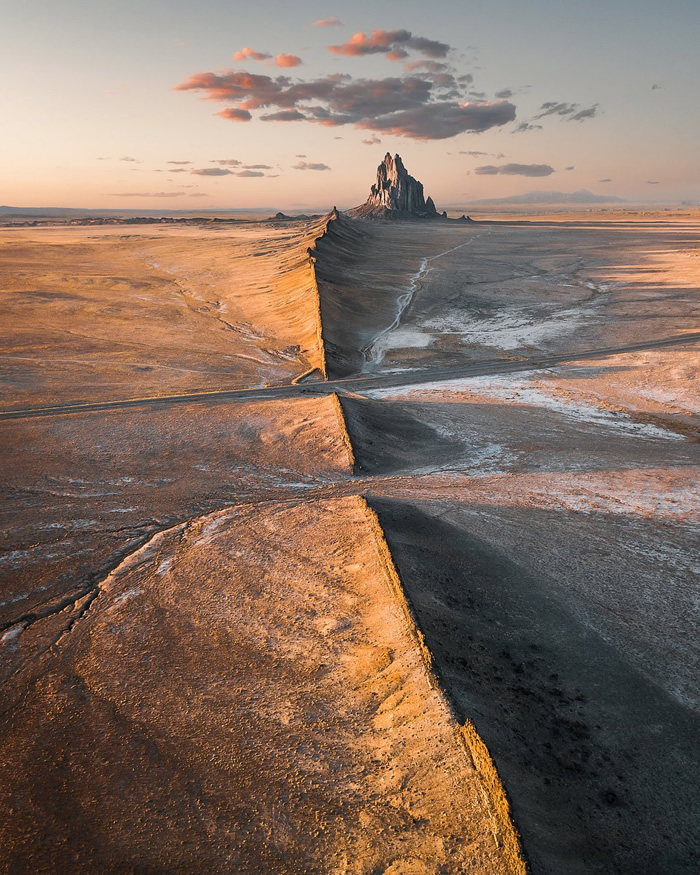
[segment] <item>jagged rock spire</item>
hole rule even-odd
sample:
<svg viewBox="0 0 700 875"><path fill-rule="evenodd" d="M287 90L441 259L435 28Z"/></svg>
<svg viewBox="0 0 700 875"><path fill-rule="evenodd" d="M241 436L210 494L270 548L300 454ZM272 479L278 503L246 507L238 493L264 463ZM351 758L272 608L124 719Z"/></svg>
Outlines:
<svg viewBox="0 0 700 875"><path fill-rule="evenodd" d="M365 204L348 212L352 215L363 217L399 218L404 217L438 217L432 197L424 198L423 184L408 174L399 155L392 156L388 152L377 170L377 181L371 188L369 197Z"/></svg>

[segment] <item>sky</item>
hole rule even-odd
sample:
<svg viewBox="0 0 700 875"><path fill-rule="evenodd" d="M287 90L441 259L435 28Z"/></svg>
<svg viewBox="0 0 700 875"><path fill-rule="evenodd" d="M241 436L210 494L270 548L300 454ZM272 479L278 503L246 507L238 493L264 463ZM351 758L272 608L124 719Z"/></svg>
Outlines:
<svg viewBox="0 0 700 875"><path fill-rule="evenodd" d="M385 152L400 153L409 172L422 181L438 207L538 190L574 191L582 188L635 201L700 202L700 52L700 2L696 0L479 0L355 0L351 3L303 0L0 0L1 139L0 204L137 209L305 208L349 207L364 201Z"/></svg>

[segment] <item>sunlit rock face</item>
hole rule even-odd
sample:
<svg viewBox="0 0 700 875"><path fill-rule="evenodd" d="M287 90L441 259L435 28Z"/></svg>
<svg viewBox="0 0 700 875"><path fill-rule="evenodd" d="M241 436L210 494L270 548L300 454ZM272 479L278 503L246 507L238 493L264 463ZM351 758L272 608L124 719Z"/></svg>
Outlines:
<svg viewBox="0 0 700 875"><path fill-rule="evenodd" d="M352 216L368 218L436 218L438 215L432 198L424 198L423 184L408 174L399 155L392 156L387 152L382 163L378 166L376 183L372 185L369 196L366 203L347 212Z"/></svg>

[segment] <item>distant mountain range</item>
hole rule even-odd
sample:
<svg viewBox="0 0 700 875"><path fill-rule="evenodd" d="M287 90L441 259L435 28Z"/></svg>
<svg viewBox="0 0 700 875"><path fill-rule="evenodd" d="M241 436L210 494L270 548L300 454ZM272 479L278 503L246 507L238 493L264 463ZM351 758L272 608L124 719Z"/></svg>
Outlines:
<svg viewBox="0 0 700 875"><path fill-rule="evenodd" d="M568 203L579 204L610 203L624 203L625 199L611 195L597 195L585 189L581 189L574 192L568 193L556 191L544 191L540 190L502 198L483 199L469 202L471 204L484 205L507 204L564 204Z"/></svg>

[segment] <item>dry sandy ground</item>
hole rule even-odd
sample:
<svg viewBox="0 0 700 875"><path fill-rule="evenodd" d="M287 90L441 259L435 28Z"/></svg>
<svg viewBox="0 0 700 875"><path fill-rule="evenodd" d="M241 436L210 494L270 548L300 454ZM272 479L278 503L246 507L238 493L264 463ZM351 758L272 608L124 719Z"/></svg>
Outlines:
<svg viewBox="0 0 700 875"><path fill-rule="evenodd" d="M317 333L317 296L307 249L320 232L312 222L241 226L131 227L58 227L0 229L0 304L3 314L0 341L3 405L24 406L70 399L83 400L170 394L222 386L243 387L280 383L321 364Z"/></svg>
<svg viewBox="0 0 700 875"><path fill-rule="evenodd" d="M71 632L59 639L6 724L2 746L6 781L1 795L4 867L9 871L370 872L507 871L498 833L440 694L430 687L421 657L391 588L366 505L357 497L332 501L256 504L195 517L158 535L100 583L98 596Z"/></svg>
<svg viewBox="0 0 700 875"><path fill-rule="evenodd" d="M519 867L508 819L484 770L477 775L456 736L452 714L473 721L501 771L534 873L681 873L697 871L700 840L691 814L697 777L697 346L666 347L514 374L410 386L412 368L537 357L548 353L628 345L696 330L700 225L693 216L558 216L527 223L333 223L308 257L321 223L216 228L12 229L3 277L7 358L6 407L58 401L115 398L285 382L314 367L335 375L405 372L406 387L331 396L229 404L219 402L0 422L6 502L2 603L6 678L1 734L13 814L3 818L8 871L163 871L174 871L507 872ZM378 530L359 493L376 509L420 633L412 638ZM421 634L452 706L448 708L421 662Z"/></svg>
<svg viewBox="0 0 700 875"><path fill-rule="evenodd" d="M352 477L353 455L335 396L225 405L217 401L2 422L3 521L1 754L6 781L2 795L3 872L182 871L404 873L522 871L515 835L479 745L469 747L430 672L405 608L380 529ZM114 229L46 229L14 232L6 269L20 274L20 286L6 288L8 379L6 408L73 398L133 397L206 387L284 382L323 363L318 327L318 297L307 249L323 228L281 228L160 230L126 237ZM169 373L166 378L114 353L127 345Z"/></svg>
<svg viewBox="0 0 700 875"><path fill-rule="evenodd" d="M379 339L373 370L445 364L489 358L514 358L541 353L567 353L573 350L622 345L681 334L696 324L700 308L697 293L700 252L697 222L584 224L540 221L536 224L512 225L497 223L454 224L416 232L415 272L420 270L423 256L429 261L399 327ZM370 296L379 291L370 286L365 293ZM383 236L397 232L380 230Z"/></svg>
<svg viewBox="0 0 700 875"><path fill-rule="evenodd" d="M236 405L192 404L154 412L142 410L0 422L5 502L2 511L3 551L0 561L0 618L8 630L25 629L12 639L14 647L3 662L3 675L25 665L31 654L54 638L57 612L83 598L110 569L154 533L204 511L234 503L301 495L347 476L350 462L334 399L301 399L280 405L261 403Z"/></svg>

